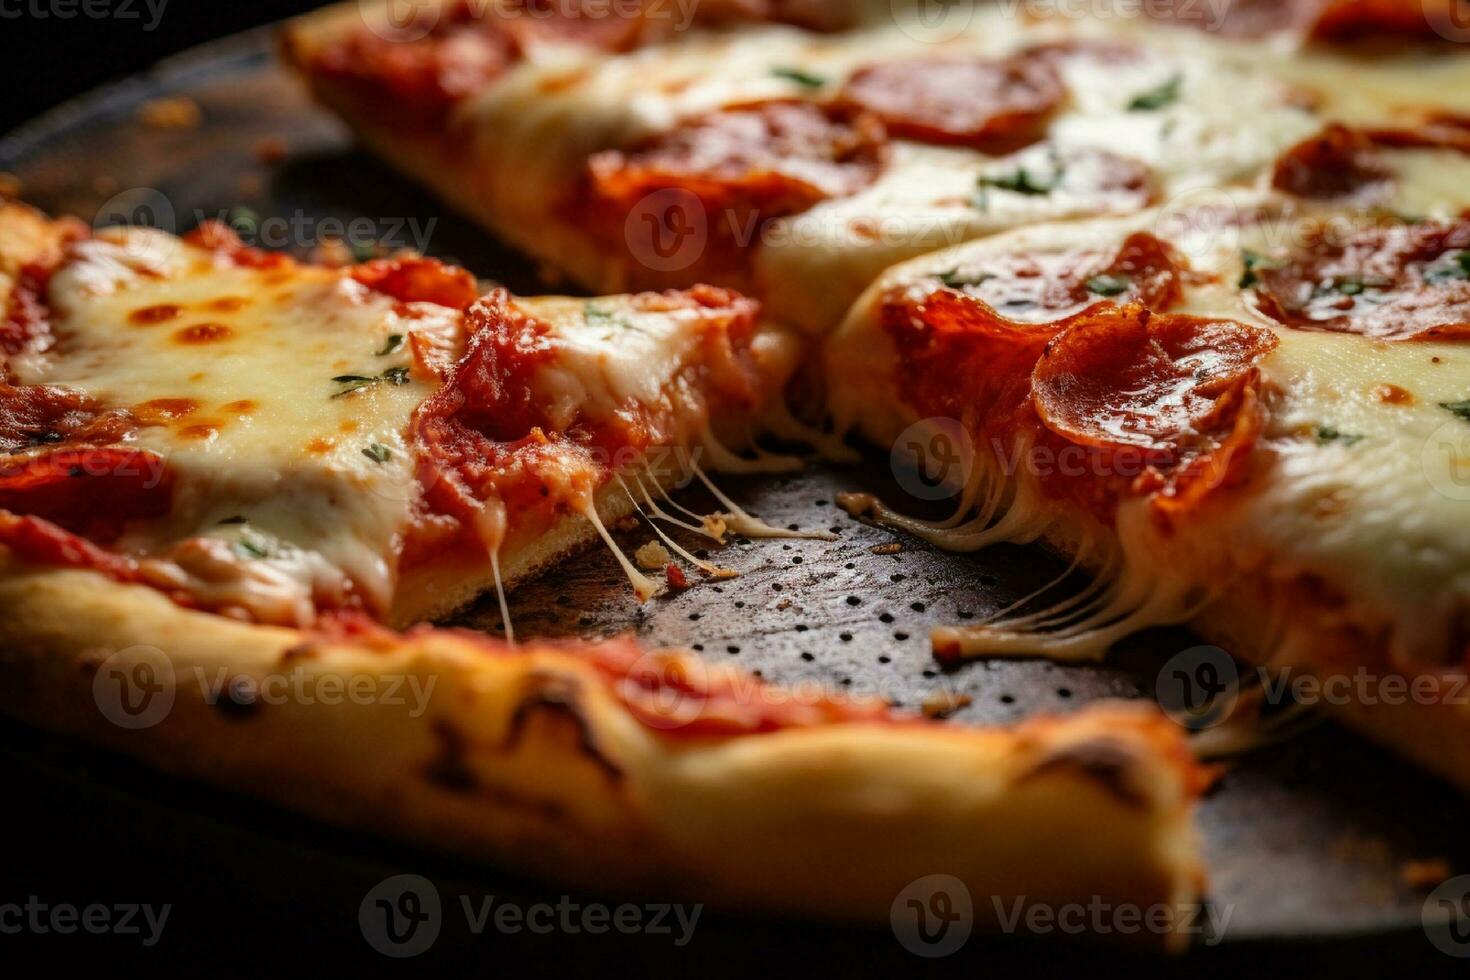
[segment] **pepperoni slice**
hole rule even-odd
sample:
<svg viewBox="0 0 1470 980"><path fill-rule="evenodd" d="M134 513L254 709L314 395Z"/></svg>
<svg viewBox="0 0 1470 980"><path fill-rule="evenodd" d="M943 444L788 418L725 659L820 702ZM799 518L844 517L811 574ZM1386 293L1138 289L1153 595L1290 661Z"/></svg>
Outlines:
<svg viewBox="0 0 1470 980"><path fill-rule="evenodd" d="M425 302L456 309L465 309L480 295L474 275L462 269L446 265L432 258L414 257L411 258L374 260L353 268L350 274L353 279L372 289L404 302Z"/></svg>
<svg viewBox="0 0 1470 980"><path fill-rule="evenodd" d="M8 549L22 560L41 566L83 569L97 571L117 581L129 582L138 581L139 569L135 561L100 548L91 542L44 519L29 515L18 515L0 510L0 545Z"/></svg>
<svg viewBox="0 0 1470 980"><path fill-rule="evenodd" d="M1297 4L1309 7L1316 15L1311 27L1311 36L1315 39L1329 41L1375 40L1387 38L1434 41L1462 39L1465 26L1462 0L1294 0Z"/></svg>
<svg viewBox="0 0 1470 980"><path fill-rule="evenodd" d="M172 506L172 473L162 458L152 453L113 447L68 449L9 460L0 460L0 510L39 517L98 543L114 541L129 521L162 517Z"/></svg>
<svg viewBox="0 0 1470 980"><path fill-rule="evenodd" d="M1277 161L1273 170L1272 185L1279 190L1304 198L1331 199L1368 196L1385 188L1392 175L1376 157L1374 141L1365 133L1339 124L1331 124L1320 133L1289 148Z"/></svg>
<svg viewBox="0 0 1470 980"><path fill-rule="evenodd" d="M1258 263L1254 270L1256 304L1261 312L1288 327L1354 333L1386 340L1438 339L1470 337L1470 218L1451 223L1431 222L1364 229L1341 241L1320 230L1301 252L1283 261Z"/></svg>
<svg viewBox="0 0 1470 980"><path fill-rule="evenodd" d="M89 237L90 229L83 223L74 219L62 219L52 223L56 233L55 242L17 270L0 322L0 352L13 355L33 346L44 349L50 345L50 309L46 299L51 277L62 262L68 246Z"/></svg>
<svg viewBox="0 0 1470 980"><path fill-rule="evenodd" d="M871 117L803 102L770 102L719 111L687 121L627 152L613 150L594 155L588 164L595 196L618 205L623 214L636 199L661 188L683 189L712 206L742 205L767 218L803 211L824 198L851 194L875 180L881 167L885 148L882 128Z"/></svg>
<svg viewBox="0 0 1470 980"><path fill-rule="evenodd" d="M1042 139L1050 120L1067 94L1052 59L1021 54L1005 58L928 59L920 61L883 63L859 68L848 80L839 99L877 115L894 136L924 142L967 146L988 153L1008 153Z"/></svg>
<svg viewBox="0 0 1470 980"><path fill-rule="evenodd" d="M71 443L102 444L117 442L138 426L136 422L127 412L102 410L94 400L72 389L35 385L20 386L0 383L0 453L12 453L34 447Z"/></svg>
<svg viewBox="0 0 1470 980"><path fill-rule="evenodd" d="M960 290L979 299L1010 320L1030 322L1054 321L1073 315L1100 301L1139 302L1157 311L1165 309L1179 300L1184 262L1170 246L1151 234L1139 232L1130 235L1118 250L1110 254L1099 249L1068 249L1049 252L1020 252L990 256L945 272L938 277L943 286Z"/></svg>

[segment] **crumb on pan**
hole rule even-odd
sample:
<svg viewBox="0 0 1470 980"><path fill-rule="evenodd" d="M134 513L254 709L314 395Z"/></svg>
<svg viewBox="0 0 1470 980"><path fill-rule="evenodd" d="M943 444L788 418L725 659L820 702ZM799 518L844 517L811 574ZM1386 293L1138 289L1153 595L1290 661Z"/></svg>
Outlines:
<svg viewBox="0 0 1470 980"><path fill-rule="evenodd" d="M972 698L968 695L946 690L939 690L926 697L922 704L922 711L925 716L932 719L941 719L949 716L972 703Z"/></svg>
<svg viewBox="0 0 1470 980"><path fill-rule="evenodd" d="M658 540L650 540L636 550L633 557L640 569L649 570L663 569L671 563L672 555Z"/></svg>
<svg viewBox="0 0 1470 980"><path fill-rule="evenodd" d="M256 158L262 163L267 164L278 163L287 156L287 144L283 139L276 137L266 137L256 142L254 150Z"/></svg>
<svg viewBox="0 0 1470 980"><path fill-rule="evenodd" d="M901 542L896 541L873 546L869 549L872 554L879 555L890 555L897 554L903 551L903 546Z"/></svg>
<svg viewBox="0 0 1470 980"><path fill-rule="evenodd" d="M145 125L159 129L190 129L198 127L202 121L202 111L196 102L189 98L180 96L156 99L144 103L139 109L138 118Z"/></svg>

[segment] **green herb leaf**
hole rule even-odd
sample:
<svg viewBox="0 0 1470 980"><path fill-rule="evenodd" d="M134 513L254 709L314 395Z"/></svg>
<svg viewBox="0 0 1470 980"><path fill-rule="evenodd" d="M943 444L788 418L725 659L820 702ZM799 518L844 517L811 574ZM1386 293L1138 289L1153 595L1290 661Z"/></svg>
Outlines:
<svg viewBox="0 0 1470 980"><path fill-rule="evenodd" d="M1440 407L1452 413L1463 421L1470 422L1470 399L1450 402L1442 402L1438 403Z"/></svg>
<svg viewBox="0 0 1470 980"><path fill-rule="evenodd" d="M1278 261L1248 249L1242 251L1242 259L1244 271L1237 285L1242 289L1249 288L1259 283L1258 269L1268 269L1280 267Z"/></svg>
<svg viewBox="0 0 1470 980"><path fill-rule="evenodd" d="M409 375L409 368L405 366L400 366L387 369L382 375L382 379L395 386L407 384L410 380Z"/></svg>
<svg viewBox="0 0 1470 980"><path fill-rule="evenodd" d="M1339 443L1345 446L1351 446L1361 441L1365 437L1360 434L1346 434L1331 426L1321 425L1316 428L1315 436L1318 444Z"/></svg>
<svg viewBox="0 0 1470 980"><path fill-rule="evenodd" d="M270 548L267 542L252 535L247 532L239 539L232 543L231 547L235 554L243 558L252 559L265 559L270 557Z"/></svg>
<svg viewBox="0 0 1470 980"><path fill-rule="evenodd" d="M1117 296L1127 291L1131 285L1130 280L1124 276L1105 274L1099 274L1088 279L1085 284L1089 292L1106 297Z"/></svg>
<svg viewBox="0 0 1470 980"><path fill-rule="evenodd" d="M1368 286L1363 281L1355 279L1343 279L1337 281L1333 287L1338 292L1347 296L1355 296L1361 294Z"/></svg>
<svg viewBox="0 0 1470 980"><path fill-rule="evenodd" d="M953 289L960 289L967 286L977 286L982 284L995 276L989 273L979 273L973 276L961 276L957 267L936 274L938 278L944 286Z"/></svg>
<svg viewBox="0 0 1470 980"><path fill-rule="evenodd" d="M380 464L385 463L392 457L392 452L386 447L377 443L372 443L361 452L370 459Z"/></svg>
<svg viewBox="0 0 1470 980"><path fill-rule="evenodd" d="M1029 196L1042 196L1050 193L1061 183L1062 175L1060 170L1053 174L1049 180L1035 177L1024 167L1019 167L1013 174L982 175L977 178L977 185L983 190L993 188Z"/></svg>
<svg viewBox="0 0 1470 980"><path fill-rule="evenodd" d="M1162 108L1178 100L1183 75L1176 74L1160 85L1153 89L1138 94L1130 101L1127 107L1128 111L1154 111Z"/></svg>
<svg viewBox="0 0 1470 980"><path fill-rule="evenodd" d="M339 398L365 388L386 382L392 385L403 385L409 382L409 367L399 366L388 369L378 376L372 376L349 374L336 376L331 381L345 386L330 397Z"/></svg>
<svg viewBox="0 0 1470 980"><path fill-rule="evenodd" d="M826 78L802 70L798 68L779 66L771 69L771 75L791 81L807 88L820 88L826 84Z"/></svg>
<svg viewBox="0 0 1470 980"><path fill-rule="evenodd" d="M375 356L385 356L392 353L400 347L404 340L404 335L395 333L387 337L383 347L377 351Z"/></svg>
<svg viewBox="0 0 1470 980"><path fill-rule="evenodd" d="M261 220L260 214L253 209L245 206L234 206L227 212L226 224L242 236L252 236L258 231Z"/></svg>
<svg viewBox="0 0 1470 980"><path fill-rule="evenodd" d="M247 520L245 516L241 515L235 515L221 520L217 523L220 525L237 525L246 523Z"/></svg>
<svg viewBox="0 0 1470 980"><path fill-rule="evenodd" d="M365 263L377 257L379 253L378 243L374 242L349 242L349 248L355 263Z"/></svg>
<svg viewBox="0 0 1470 980"><path fill-rule="evenodd" d="M1425 281L1433 283L1455 280L1470 280L1470 250L1465 250L1458 253L1455 257L1452 265L1432 270L1425 275Z"/></svg>

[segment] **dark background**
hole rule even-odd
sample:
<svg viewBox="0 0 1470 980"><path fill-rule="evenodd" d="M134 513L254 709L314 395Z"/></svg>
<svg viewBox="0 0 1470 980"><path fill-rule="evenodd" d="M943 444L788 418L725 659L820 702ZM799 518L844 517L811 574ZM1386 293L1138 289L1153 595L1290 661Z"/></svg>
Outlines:
<svg viewBox="0 0 1470 980"><path fill-rule="evenodd" d="M153 20L144 0L0 0L0 135L64 101L110 81L144 70L159 60L206 41L282 19L324 3L311 0L166 0L155 30L144 29ZM84 1L95 10L112 10L110 16L90 17L81 12ZM56 13L68 11L71 3L78 8L73 16L64 19Z"/></svg>

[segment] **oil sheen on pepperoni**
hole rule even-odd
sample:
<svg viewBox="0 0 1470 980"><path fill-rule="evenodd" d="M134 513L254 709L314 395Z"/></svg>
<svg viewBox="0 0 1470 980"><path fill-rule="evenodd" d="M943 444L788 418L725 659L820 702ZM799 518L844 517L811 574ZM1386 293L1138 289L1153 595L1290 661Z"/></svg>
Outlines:
<svg viewBox="0 0 1470 980"><path fill-rule="evenodd" d="M1339 242L1323 230L1303 250L1283 261L1260 263L1256 269L1255 299L1260 312L1287 326L1304 329L1354 333L1387 340L1470 338L1470 218L1451 223L1427 222L1364 229Z"/></svg>
<svg viewBox="0 0 1470 980"><path fill-rule="evenodd" d="M1135 232L1113 253L1089 247L1045 252L1021 252L987 256L942 274L940 283L980 299L1008 319L1027 322L1055 321L1075 314L1100 301L1139 302L1159 312L1179 300L1184 262L1169 245L1147 232Z"/></svg>
<svg viewBox="0 0 1470 980"><path fill-rule="evenodd" d="M845 86L840 99L875 114L894 136L924 142L967 146L990 154L1011 152L1042 139L1051 118L1067 94L1051 58L1030 56L1024 53L1005 58L946 58L877 64L857 69Z"/></svg>

